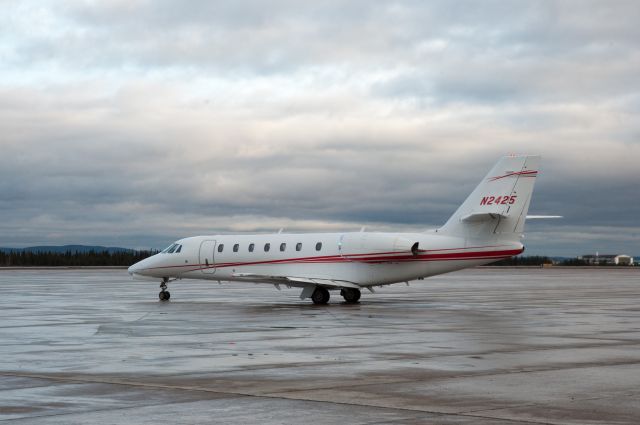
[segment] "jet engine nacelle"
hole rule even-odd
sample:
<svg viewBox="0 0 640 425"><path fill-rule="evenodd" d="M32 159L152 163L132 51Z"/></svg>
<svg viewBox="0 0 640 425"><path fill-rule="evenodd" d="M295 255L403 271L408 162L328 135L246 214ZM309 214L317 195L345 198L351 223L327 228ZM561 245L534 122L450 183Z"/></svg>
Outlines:
<svg viewBox="0 0 640 425"><path fill-rule="evenodd" d="M397 254L403 253L415 256L419 253L419 242L401 237L387 234L369 233L361 233L356 233L346 234L341 237L339 244L339 249L342 256L353 261L358 261L358 259L365 259L368 255Z"/></svg>

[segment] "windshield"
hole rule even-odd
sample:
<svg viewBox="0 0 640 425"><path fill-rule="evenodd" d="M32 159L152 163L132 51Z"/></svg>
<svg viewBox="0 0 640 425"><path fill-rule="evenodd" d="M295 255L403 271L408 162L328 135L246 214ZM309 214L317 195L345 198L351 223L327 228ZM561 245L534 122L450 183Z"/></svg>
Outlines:
<svg viewBox="0 0 640 425"><path fill-rule="evenodd" d="M182 246L176 243L173 243L173 244L161 251L161 253L169 253L180 252Z"/></svg>

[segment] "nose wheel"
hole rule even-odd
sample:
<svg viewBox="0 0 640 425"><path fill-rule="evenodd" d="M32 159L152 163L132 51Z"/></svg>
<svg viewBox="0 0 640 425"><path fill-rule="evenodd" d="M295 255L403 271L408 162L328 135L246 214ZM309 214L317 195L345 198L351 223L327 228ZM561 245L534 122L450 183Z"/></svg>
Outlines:
<svg viewBox="0 0 640 425"><path fill-rule="evenodd" d="M167 289L167 283L168 279L165 279L161 282L160 286L161 290L159 293L159 300L162 301L168 301L170 298L170 293Z"/></svg>

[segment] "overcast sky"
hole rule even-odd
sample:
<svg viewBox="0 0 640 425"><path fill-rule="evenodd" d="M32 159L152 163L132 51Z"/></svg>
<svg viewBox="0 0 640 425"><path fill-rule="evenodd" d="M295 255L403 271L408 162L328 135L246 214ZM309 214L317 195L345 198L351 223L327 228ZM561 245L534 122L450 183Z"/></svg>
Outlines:
<svg viewBox="0 0 640 425"><path fill-rule="evenodd" d="M421 230L441 226L501 155L512 153L542 154L544 159L529 213L565 215L565 219L527 224L527 254L574 255L593 252L640 254L640 2L636 1L280 1L24 1L0 1L0 247L74 243L161 248L179 237L227 232L358 230L364 224L371 230Z"/></svg>

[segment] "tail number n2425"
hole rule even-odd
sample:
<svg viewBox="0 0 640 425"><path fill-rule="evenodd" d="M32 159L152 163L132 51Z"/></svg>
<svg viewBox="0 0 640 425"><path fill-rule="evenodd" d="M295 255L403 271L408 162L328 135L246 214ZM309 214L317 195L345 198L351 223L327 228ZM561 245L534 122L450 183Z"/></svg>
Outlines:
<svg viewBox="0 0 640 425"><path fill-rule="evenodd" d="M511 205L516 202L517 196L487 196L482 198L480 205Z"/></svg>

